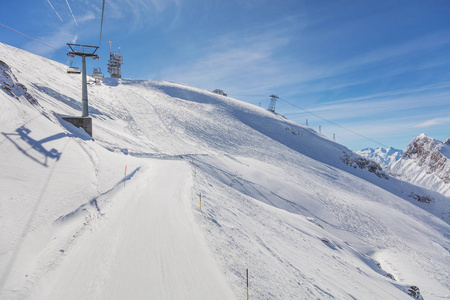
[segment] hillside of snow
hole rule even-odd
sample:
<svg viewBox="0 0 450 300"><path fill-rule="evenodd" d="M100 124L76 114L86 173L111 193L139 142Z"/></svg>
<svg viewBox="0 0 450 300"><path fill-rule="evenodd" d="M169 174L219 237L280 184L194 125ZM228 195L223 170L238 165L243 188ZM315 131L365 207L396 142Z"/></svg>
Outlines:
<svg viewBox="0 0 450 300"><path fill-rule="evenodd" d="M101 86L88 86L90 115L93 119L93 140L83 131L62 120L62 116L81 115L81 75L68 75L64 65L0 43L0 165L3 171L0 176L0 299L246 299L246 268L249 272L249 293L251 299L413 299L444 299L450 297L450 198L388 176L378 164L367 160L309 128L247 103L181 84L127 79L105 79Z"/></svg>
<svg viewBox="0 0 450 300"><path fill-rule="evenodd" d="M381 167L385 168L389 165L395 162L400 159L403 153L403 151L390 147L386 149L381 147L376 149L371 148L367 148L357 151L353 151L357 154L361 156L374 161L381 165Z"/></svg>
<svg viewBox="0 0 450 300"><path fill-rule="evenodd" d="M402 180L433 190L437 191L447 196L450 196L450 138L443 142L427 136L424 134L420 134L409 143L404 153L400 159L389 166L388 171L391 175Z"/></svg>

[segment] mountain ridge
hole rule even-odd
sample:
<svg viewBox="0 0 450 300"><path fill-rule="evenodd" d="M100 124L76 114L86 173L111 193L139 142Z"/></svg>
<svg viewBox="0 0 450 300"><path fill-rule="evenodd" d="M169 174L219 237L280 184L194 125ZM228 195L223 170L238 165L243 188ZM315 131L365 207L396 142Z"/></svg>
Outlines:
<svg viewBox="0 0 450 300"><path fill-rule="evenodd" d="M400 159L403 154L403 151L401 150L396 149L392 147L387 148L387 149L381 147L376 149L370 148L366 148L361 150L355 151L354 152L363 157L373 160L379 164L384 168L385 168L392 163Z"/></svg>
<svg viewBox="0 0 450 300"><path fill-rule="evenodd" d="M404 153L400 159L392 164L389 168L389 173L393 176L418 185L435 190L445 195L450 195L450 151L449 138L444 143L438 140L427 136L424 134L420 134L410 142L407 146Z"/></svg>
<svg viewBox="0 0 450 300"><path fill-rule="evenodd" d="M318 134L312 129L282 118L256 106L181 84L125 79L105 79L102 85L88 87L91 114L94 126L94 140L61 119L61 115L78 115L80 111L81 76L67 74L63 65L0 43L2 58L16 78L38 102L39 106L30 104L26 99L0 91L1 123L4 140L0 145L0 163L7 172L1 174L0 186L3 192L2 207L4 224L0 232L0 295L12 299L32 297L41 299L106 297L112 295L122 298L146 297L151 293L166 298L227 299L244 297L245 270L250 269L250 297L286 299L336 298L343 299L409 299L413 292L417 299L439 297L450 294L448 256L450 219L449 198L391 178L383 178L358 166L358 162L376 170L377 164L368 164L345 147ZM195 254L196 250L204 256L195 267L198 276L189 276L190 260L178 258ZM181 269L176 281L169 280L166 274L176 274L174 266ZM419 202L416 196L433 198L430 203ZM204 274L210 274L211 279L200 280ZM185 235L176 234L182 227ZM346 153L349 163L342 162Z"/></svg>

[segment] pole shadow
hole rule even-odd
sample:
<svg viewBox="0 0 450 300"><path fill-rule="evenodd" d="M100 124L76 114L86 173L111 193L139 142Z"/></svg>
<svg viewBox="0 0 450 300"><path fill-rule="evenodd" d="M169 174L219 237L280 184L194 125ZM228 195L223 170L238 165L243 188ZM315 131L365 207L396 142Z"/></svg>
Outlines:
<svg viewBox="0 0 450 300"><path fill-rule="evenodd" d="M13 143L15 147L25 155L34 161L48 168L48 159L55 159L57 162L60 158L62 153L54 148L50 149L50 150L44 147L45 143L66 137L70 137L71 135L64 133L59 133L45 138L40 140L33 139L30 135L31 131L30 129L24 126L20 126L14 133L8 133L2 132L6 139ZM14 138L15 136L20 138Z"/></svg>

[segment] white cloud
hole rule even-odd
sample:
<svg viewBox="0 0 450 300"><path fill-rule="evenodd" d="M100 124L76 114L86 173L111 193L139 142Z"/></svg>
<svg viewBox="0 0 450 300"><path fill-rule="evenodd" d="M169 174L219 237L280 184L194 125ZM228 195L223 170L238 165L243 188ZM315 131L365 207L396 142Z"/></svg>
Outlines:
<svg viewBox="0 0 450 300"><path fill-rule="evenodd" d="M75 33L70 29L72 28L71 24L67 24L60 27L54 32L51 35L38 37L37 39L44 43L57 49L61 49L64 53L67 49L66 43L71 42L75 44L79 35ZM31 41L25 44L24 49L31 52L45 57L50 56L56 52L57 50L54 49L41 44L34 41Z"/></svg>
<svg viewBox="0 0 450 300"><path fill-rule="evenodd" d="M77 20L79 24L93 20L98 16L91 11L87 11L84 15L78 16L77 15ZM101 11L100 14L101 16Z"/></svg>
<svg viewBox="0 0 450 300"><path fill-rule="evenodd" d="M251 84L250 89L264 87L269 87L278 82L277 77L281 76L280 70L277 66L277 61L273 59L279 47L285 45L289 42L288 38L272 31L254 35L226 35L209 41L208 45L197 50L205 55L183 65L172 66L162 71L160 75L161 79L169 79L211 89L215 86L222 85L229 85L239 89L246 85Z"/></svg>
<svg viewBox="0 0 450 300"><path fill-rule="evenodd" d="M425 121L415 125L414 127L419 128L423 128L435 126L443 126L448 123L450 123L450 117L444 117L440 118L436 118Z"/></svg>

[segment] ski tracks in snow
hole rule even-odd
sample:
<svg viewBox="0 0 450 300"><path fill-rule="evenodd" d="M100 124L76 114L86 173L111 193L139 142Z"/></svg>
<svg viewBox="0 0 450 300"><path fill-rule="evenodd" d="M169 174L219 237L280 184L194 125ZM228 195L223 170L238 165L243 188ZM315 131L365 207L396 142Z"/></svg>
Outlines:
<svg viewBox="0 0 450 300"><path fill-rule="evenodd" d="M199 299L232 299L233 297L209 250L205 240L193 217L191 203L192 177L190 167L185 161L159 161L152 161L141 173L115 194L109 205L101 208L104 216L91 231L86 231L66 254L60 266L47 274L40 282L39 295L46 299Z"/></svg>

